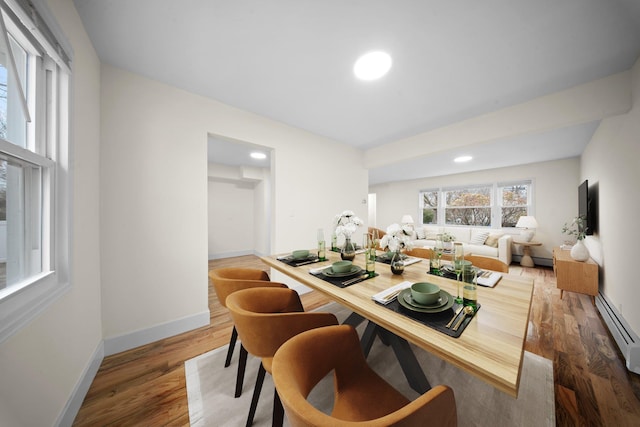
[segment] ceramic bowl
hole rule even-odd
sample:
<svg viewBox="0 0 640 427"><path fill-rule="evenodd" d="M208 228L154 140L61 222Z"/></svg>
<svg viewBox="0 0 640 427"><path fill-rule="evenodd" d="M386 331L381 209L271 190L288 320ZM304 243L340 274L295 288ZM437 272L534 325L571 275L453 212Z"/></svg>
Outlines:
<svg viewBox="0 0 640 427"><path fill-rule="evenodd" d="M339 261L332 264L332 269L334 273L344 273L350 271L352 265L352 261Z"/></svg>
<svg viewBox="0 0 640 427"><path fill-rule="evenodd" d="M295 259L304 259L308 257L309 255L309 250L294 250L292 253L292 257Z"/></svg>
<svg viewBox="0 0 640 427"><path fill-rule="evenodd" d="M416 282L411 287L411 295L414 301L419 304L426 305L431 305L436 303L440 297L440 290L439 286L431 283L423 282Z"/></svg>

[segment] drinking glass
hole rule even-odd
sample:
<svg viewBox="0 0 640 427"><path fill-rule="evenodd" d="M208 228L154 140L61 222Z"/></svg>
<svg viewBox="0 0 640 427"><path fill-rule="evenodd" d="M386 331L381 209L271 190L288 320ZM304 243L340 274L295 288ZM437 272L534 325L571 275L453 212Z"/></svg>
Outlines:
<svg viewBox="0 0 640 427"><path fill-rule="evenodd" d="M460 277L462 272L464 257L464 252L463 247L461 242L455 242L454 245L452 258L454 270L456 274L457 278L457 296L455 300L456 303L461 303L464 301L460 295Z"/></svg>
<svg viewBox="0 0 640 427"><path fill-rule="evenodd" d="M324 235L323 229L318 229L317 235L318 249L318 257L319 261L326 261L326 249Z"/></svg>
<svg viewBox="0 0 640 427"><path fill-rule="evenodd" d="M463 286L464 284L463 293L463 304L466 306L470 306L477 310L477 269L471 265L468 264L463 267Z"/></svg>

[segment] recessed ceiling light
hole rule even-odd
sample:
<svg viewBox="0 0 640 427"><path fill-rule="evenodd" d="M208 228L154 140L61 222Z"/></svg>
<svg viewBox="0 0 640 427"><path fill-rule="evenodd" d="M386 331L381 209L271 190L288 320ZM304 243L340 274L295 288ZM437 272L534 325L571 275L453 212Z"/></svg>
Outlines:
<svg viewBox="0 0 640 427"><path fill-rule="evenodd" d="M471 160L472 160L472 156L461 156L454 159L454 162L460 163L467 162Z"/></svg>
<svg viewBox="0 0 640 427"><path fill-rule="evenodd" d="M250 155L252 158L257 159L264 159L267 157L266 154L265 154L261 152L251 152Z"/></svg>
<svg viewBox="0 0 640 427"><path fill-rule="evenodd" d="M361 56L356 62L353 69L354 73L359 79L368 81L378 79L387 73L391 67L392 63L391 57L387 53L380 51L374 51Z"/></svg>

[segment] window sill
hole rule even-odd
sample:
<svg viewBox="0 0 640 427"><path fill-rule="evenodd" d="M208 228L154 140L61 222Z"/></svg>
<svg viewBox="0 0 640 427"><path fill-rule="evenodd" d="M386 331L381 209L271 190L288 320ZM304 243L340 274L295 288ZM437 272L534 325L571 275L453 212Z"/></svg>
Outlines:
<svg viewBox="0 0 640 427"><path fill-rule="evenodd" d="M2 343L38 316L45 309L59 297L67 291L70 287L70 283L58 283L56 272L46 272L33 277L26 281L10 288L11 293L3 297L0 301L0 343Z"/></svg>

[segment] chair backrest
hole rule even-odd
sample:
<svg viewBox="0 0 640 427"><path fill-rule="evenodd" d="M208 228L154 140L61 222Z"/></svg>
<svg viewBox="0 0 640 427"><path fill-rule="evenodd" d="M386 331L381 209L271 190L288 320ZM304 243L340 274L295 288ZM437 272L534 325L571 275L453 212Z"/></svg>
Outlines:
<svg viewBox="0 0 640 427"><path fill-rule="evenodd" d="M273 359L272 372L274 382L290 423L294 427L347 425L348 426L423 426L428 425L449 427L457 425L457 414L453 389L439 384L410 403L376 374L367 364L359 344L359 338L354 328L347 325L320 328L301 333L292 338L282 345ZM334 369L335 387L338 391L341 384L350 382L348 396L359 395L353 402L358 406L356 420L345 421L344 418L326 414L313 406L307 399L310 392L323 377ZM363 414L375 413L388 404L389 389L401 397L392 409L375 419L361 419ZM344 394L336 393L334 407L341 406L340 399L344 399ZM370 410L362 411L361 405L370 405ZM360 385L361 390L356 389Z"/></svg>
<svg viewBox="0 0 640 427"><path fill-rule="evenodd" d="M426 259L430 259L431 258L432 250L428 248L412 248L412 249L405 251L405 254L409 256L422 258Z"/></svg>
<svg viewBox="0 0 640 427"><path fill-rule="evenodd" d="M209 277L212 283L217 296L221 304L226 308L226 298L232 293L242 289L261 287L276 287L280 288L287 287L285 284L277 282L271 282L267 273L263 270L247 268L220 268L218 269L213 269L209 271Z"/></svg>
<svg viewBox="0 0 640 427"><path fill-rule="evenodd" d="M479 268L493 271L500 272L509 273L509 266L505 263L495 258L473 255L465 255L465 260L471 261L473 265Z"/></svg>
<svg viewBox="0 0 640 427"><path fill-rule="evenodd" d="M285 341L301 332L314 328L338 324L337 318L332 313L320 312L304 312L304 308L296 291L286 288L268 288L264 287L240 290L229 295L226 302L243 345L249 353L262 358L270 358Z"/></svg>

